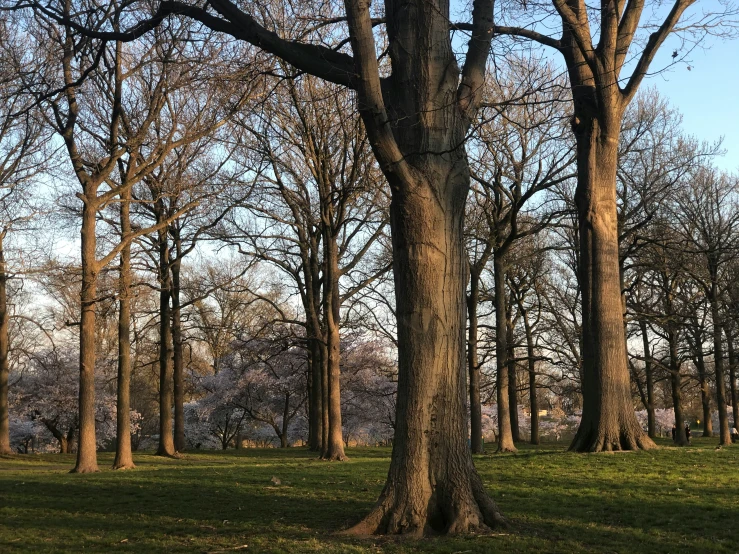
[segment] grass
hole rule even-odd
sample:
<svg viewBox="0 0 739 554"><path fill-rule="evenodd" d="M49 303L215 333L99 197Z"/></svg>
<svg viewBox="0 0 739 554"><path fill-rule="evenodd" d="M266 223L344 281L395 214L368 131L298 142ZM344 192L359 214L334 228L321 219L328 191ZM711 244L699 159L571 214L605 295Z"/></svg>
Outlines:
<svg viewBox="0 0 739 554"><path fill-rule="evenodd" d="M0 552L155 552L386 553L420 552L442 554L511 552L534 553L621 552L676 553L739 552L739 445L715 451L716 440L696 439L689 449L666 448L653 452L584 455L567 453L562 445L523 446L517 455L482 455L475 462L490 492L510 521L510 527L488 536L402 540L392 538L354 539L334 535L367 513L382 489L389 461L389 449L350 449L348 463L323 463L301 448L188 453L183 460L169 460L138 452L134 471L69 475L74 456L43 455L0 458ZM112 454L99 454L100 467L110 467Z"/></svg>

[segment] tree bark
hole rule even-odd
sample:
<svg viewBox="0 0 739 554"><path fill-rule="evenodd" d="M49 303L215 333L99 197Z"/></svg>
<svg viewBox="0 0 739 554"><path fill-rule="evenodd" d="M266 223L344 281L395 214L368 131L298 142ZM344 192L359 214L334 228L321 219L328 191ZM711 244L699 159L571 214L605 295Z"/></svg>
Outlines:
<svg viewBox="0 0 739 554"><path fill-rule="evenodd" d="M130 414L131 349L130 331L131 311L130 304L131 282L131 245L126 245L122 250L120 256L119 281L118 353L117 397L116 414L116 453L113 464L113 469L130 469L135 467L132 456ZM121 211L120 215L121 235L123 240L131 232L130 217L130 202L131 194L130 189L126 189L121 195Z"/></svg>
<svg viewBox="0 0 739 554"><path fill-rule="evenodd" d="M341 414L340 377L340 343L339 320L340 315L338 253L336 238L329 232L330 218L324 221L324 257L325 269L323 277L324 292L323 305L327 358L328 392L328 441L322 454L322 459L343 461L347 459L344 450Z"/></svg>
<svg viewBox="0 0 739 554"><path fill-rule="evenodd" d="M583 336L583 413L581 423L569 449L576 451L602 451L648 449L656 447L639 425L633 409L626 355L619 268L616 192L616 174L621 106L608 106L608 99L595 96L594 88L576 92L573 122L577 145L578 179L575 200L578 209L580 248L579 282L582 290ZM600 104L600 111L593 113L593 107Z"/></svg>
<svg viewBox="0 0 739 554"><path fill-rule="evenodd" d="M515 359L514 332L514 325L512 315L512 299L507 303L506 320L506 330L507 358L506 362L508 374L508 392L510 417L511 435L513 442L521 442L518 413L518 399L517 390L518 384L516 363Z"/></svg>
<svg viewBox="0 0 739 554"><path fill-rule="evenodd" d="M317 331L313 330L313 326L308 326L308 331L309 335L314 335L308 341L309 358L311 377L310 402L309 411L309 424L310 428L309 437L309 450L317 452L321 451L323 435L322 380L321 361L320 346L315 335Z"/></svg>
<svg viewBox="0 0 739 554"><path fill-rule="evenodd" d="M176 453L173 437L172 412L173 402L173 357L170 304L172 285L170 267L169 244L166 226L158 229L160 303L159 307L160 315L160 345L159 364L160 368L159 397L159 442L156 454L160 456L174 457ZM159 205L157 209L158 218L164 218L164 207Z"/></svg>
<svg viewBox="0 0 739 554"><path fill-rule="evenodd" d="M733 335L730 326L726 325L724 331L726 336L729 370L730 387L732 410L734 425L739 431L739 396L737 392L736 369L736 356L734 348Z"/></svg>
<svg viewBox="0 0 739 554"><path fill-rule="evenodd" d="M497 379L498 427L498 452L517 452L514 444L511 425L509 398L509 372L507 362L507 358L509 354L508 343L507 304L506 300L505 285L506 280L505 267L500 255L496 252L493 257L494 263L494 298L496 317L496 357Z"/></svg>
<svg viewBox="0 0 739 554"><path fill-rule="evenodd" d="M713 433L711 411L711 397L705 364L703 345L703 334L698 322L694 319L693 323L694 345L695 362L698 373L699 385L701 392L701 397L703 417L703 437L712 437Z"/></svg>
<svg viewBox="0 0 739 554"><path fill-rule="evenodd" d="M686 435L684 417L682 407L682 379L680 371L680 365L678 362L678 350L679 346L677 333L673 331L668 331L668 341L670 357L671 392L675 417L676 434L675 435L675 443L679 446L688 446L688 440Z"/></svg>
<svg viewBox="0 0 739 554"><path fill-rule="evenodd" d="M651 439L656 437L655 411L654 404L654 383L652 362L651 355L651 348L649 342L648 332L646 320L642 318L639 322L642 338L645 361L646 387L646 406L648 421L648 435Z"/></svg>
<svg viewBox="0 0 739 554"><path fill-rule="evenodd" d="M723 358L722 329L718 288L716 279L713 279L710 297L713 332L714 362L714 369L716 385L717 404L719 420L720 434L719 432L720 445L731 445L731 439L728 422L727 408L726 387L723 366L724 361Z"/></svg>
<svg viewBox="0 0 739 554"><path fill-rule="evenodd" d="M527 352L527 357L529 381L530 424L530 443L537 446L540 442L539 429L539 412L536 381L535 349L533 332L528 315L528 311L524 309L520 306L526 336Z"/></svg>
<svg viewBox="0 0 739 554"><path fill-rule="evenodd" d="M8 399L9 385L9 317L7 306L7 276L3 245L3 240L5 236L4 230L0 234L0 455L12 454L9 431L9 403Z"/></svg>
<svg viewBox="0 0 739 554"><path fill-rule="evenodd" d="M173 233L175 256L171 264L171 277L172 291L171 295L172 309L173 376L174 398L174 447L176 452L183 452L185 448L184 383L184 366L183 343L181 319L180 282L180 274L182 258L182 243L177 230Z"/></svg>
<svg viewBox="0 0 739 554"><path fill-rule="evenodd" d="M467 350L469 378L470 414L471 427L470 432L471 453L480 454L484 453L482 435L482 420L480 390L480 370L477 351L478 345L478 316L477 318L479 299L479 274L473 270L470 274L470 293L467 300L469 327L468 332L468 346Z"/></svg>
<svg viewBox="0 0 739 554"><path fill-rule="evenodd" d="M464 202L469 184L466 163L443 164L441 158L432 158L437 167L429 163L428 170L436 170L431 183L420 180L406 191L395 191L391 205L391 220L398 329L398 358L399 366L396 429L388 480L375 508L353 531L360 534L385 533L421 535L425 532L457 533L483 529L503 522L496 506L488 496L474 467L467 443L465 344L465 315L466 256L463 245L463 227Z"/></svg>
<svg viewBox="0 0 739 554"><path fill-rule="evenodd" d="M76 464L72 473L87 473L99 471L96 454L95 409L95 383L94 376L96 351L95 347L96 317L95 309L97 289L96 230L97 208L90 200L96 196L96 188L87 184L84 189L86 198L83 202L81 234L81 270L82 274L80 328L80 372L79 395L79 434Z"/></svg>

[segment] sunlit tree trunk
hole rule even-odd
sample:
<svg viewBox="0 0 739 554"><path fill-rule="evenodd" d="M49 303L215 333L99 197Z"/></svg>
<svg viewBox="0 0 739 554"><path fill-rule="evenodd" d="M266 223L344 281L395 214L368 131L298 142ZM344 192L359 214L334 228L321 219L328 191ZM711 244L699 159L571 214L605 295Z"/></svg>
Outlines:
<svg viewBox="0 0 739 554"><path fill-rule="evenodd" d="M478 347L478 319L477 315L479 300L479 275L476 271L470 270L470 293L467 300L469 327L468 332L468 346L467 350L469 379L470 413L471 428L470 433L471 453L479 454L483 453L482 426L482 416L480 392L480 370L477 351Z"/></svg>
<svg viewBox="0 0 739 554"><path fill-rule="evenodd" d="M505 267L500 255L497 252L494 256L494 294L496 330L496 350L498 429L498 452L516 452L511 427L509 385L509 373L507 359L509 354L508 343L508 323L505 287L506 280Z"/></svg>
<svg viewBox="0 0 739 554"><path fill-rule="evenodd" d="M180 279L182 256L182 243L177 230L173 233L175 256L171 263L171 277L172 291L171 295L172 307L172 325L173 363L174 420L174 447L176 452L181 452L185 450L184 382L184 364L181 313L181 301L180 297L181 289Z"/></svg>
<svg viewBox="0 0 739 554"><path fill-rule="evenodd" d="M83 204L81 234L81 268L82 274L80 330L80 373L79 396L79 434L76 464L72 473L86 473L98 471L96 452L97 448L95 425L95 363L96 351L95 347L96 319L95 309L97 289L96 230L97 208L87 199ZM93 197L96 193L94 188L88 185L85 190L87 198Z"/></svg>
<svg viewBox="0 0 739 554"><path fill-rule="evenodd" d="M159 441L156 455L174 457L176 453L173 437L172 410L173 406L173 354L171 324L171 311L170 306L172 285L170 267L169 241L166 227L162 227L157 232L157 243L159 251L159 281L160 291L159 306L160 326L159 347L159 367L160 371L159 388ZM157 219L164 218L164 208L159 199L157 205Z"/></svg>
<svg viewBox="0 0 739 554"><path fill-rule="evenodd" d="M0 238L0 454L11 454L12 450L10 445L9 424L9 404L8 400L9 378L9 316L7 302L7 276L3 245L3 241L5 237L5 231L0 231Z"/></svg>
<svg viewBox="0 0 739 554"><path fill-rule="evenodd" d="M131 245L126 245L121 251L120 258L119 279L118 349L117 402L116 409L116 453L113 464L113 469L128 469L134 467L131 445L130 404L131 358L130 324L131 320ZM121 196L121 210L120 215L121 235L124 239L131 231L130 218L130 206L131 192L128 188Z"/></svg>

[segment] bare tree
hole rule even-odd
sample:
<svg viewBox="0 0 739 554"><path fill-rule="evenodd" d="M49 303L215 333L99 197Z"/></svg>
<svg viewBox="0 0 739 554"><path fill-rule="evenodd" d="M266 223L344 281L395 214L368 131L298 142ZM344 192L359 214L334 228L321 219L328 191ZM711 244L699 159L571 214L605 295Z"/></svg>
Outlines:
<svg viewBox="0 0 739 554"><path fill-rule="evenodd" d="M514 440L519 440L517 426L511 426L516 408L514 382L509 388L509 378L515 375L514 364L509 364L510 350L508 343L509 327L506 286L507 256L516 241L540 231L551 221L553 214L547 214L545 191L574 177L571 171L574 157L565 137L567 132L561 107L563 92L550 70L545 68L529 80L524 88L529 93L520 101L508 102L520 88L520 83L531 71L530 62L515 60L510 76L501 85L493 86L486 100L494 104L499 117L494 117L486 110L480 110L481 123L476 129L471 142L471 173L474 183L471 201L480 213L472 241L470 268L471 290L468 306L471 322L469 339L470 353L476 341L476 322L480 275L492 257L494 281L493 294L495 307L498 426L498 451L515 451ZM473 439L473 452L481 449L479 428L479 369L475 356L469 358Z"/></svg>
<svg viewBox="0 0 739 554"><path fill-rule="evenodd" d="M579 429L571 448L578 451L590 451L653 448L653 444L636 420L631 402L626 355L619 273L618 225L616 191L619 140L624 113L648 72L659 49L673 32L679 32L686 44L694 44L705 34L722 32L720 13L705 13L696 19L684 14L696 0L675 0L667 13L655 10L653 16L642 19L647 2L601 2L598 9L590 10L582 0L554 0L537 5L529 11L505 3L502 17L514 16L518 26L496 26L496 32L536 42L562 53L568 71L574 111L571 122L577 143L578 183L575 199L579 216L580 259L579 276L582 289L583 317L583 415ZM557 38L547 35L548 19L561 21L561 36ZM623 76L622 72L630 59L631 76ZM676 49L674 59L680 55Z"/></svg>
<svg viewBox="0 0 739 554"><path fill-rule="evenodd" d="M17 76L21 65L23 44L9 32L8 25L0 25L0 454L11 454L9 431L8 392L10 364L10 312L8 304L8 282L14 275L7 265L6 248L10 233L27 230L32 219L38 214L39 208L33 202L35 179L48 165L50 154L44 144L48 137L35 112L33 98L28 95Z"/></svg>

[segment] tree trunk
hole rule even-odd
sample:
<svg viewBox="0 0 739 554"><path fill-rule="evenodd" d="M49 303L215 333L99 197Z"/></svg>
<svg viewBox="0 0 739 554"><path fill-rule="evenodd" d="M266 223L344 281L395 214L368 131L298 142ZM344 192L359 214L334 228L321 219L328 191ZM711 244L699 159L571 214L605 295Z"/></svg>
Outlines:
<svg viewBox="0 0 739 554"><path fill-rule="evenodd" d="M95 344L96 322L97 267L96 252L96 208L89 200L96 195L94 187L86 186L85 191L86 199L83 204L81 232L81 270L82 274L80 328L80 372L79 395L79 434L76 464L72 472L77 473L98 472L96 452L95 411L95 382L94 378L96 350Z"/></svg>
<svg viewBox="0 0 739 554"><path fill-rule="evenodd" d="M160 345L159 364L160 368L159 397L159 442L156 454L160 456L174 457L176 453L173 437L172 412L173 402L173 356L171 326L170 299L172 286L169 265L169 247L166 227L162 227L158 232L159 263L160 305ZM164 210L162 206L159 211L159 217L164 218Z"/></svg>
<svg viewBox="0 0 739 554"><path fill-rule="evenodd" d="M610 112L596 116L586 110L606 99L576 98L573 123L577 144L578 181L575 198L578 211L580 248L579 280L582 292L583 374L583 413L581 422L570 449L577 451L601 451L647 449L656 447L639 425L633 409L626 355L619 268L616 192L616 176L620 115L620 109L611 108Z"/></svg>
<svg viewBox="0 0 739 554"><path fill-rule="evenodd" d="M309 450L321 453L326 443L324 435L324 403L323 358L322 351L323 335L320 318L321 276L320 277L321 266L319 262L319 245L320 235L315 233L310 235L309 246L303 252L303 269L305 285L304 306L306 317L306 329L308 337L308 343L311 377L311 384L309 412Z"/></svg>
<svg viewBox="0 0 739 554"><path fill-rule="evenodd" d="M734 426L739 431L739 409L736 376L736 357L734 347L732 331L730 327L726 326L724 329L726 335L728 358L729 368L730 388L732 409Z"/></svg>
<svg viewBox="0 0 739 554"><path fill-rule="evenodd" d="M329 417L329 380L328 357L326 330L322 328L322 340L320 344L321 389L321 429L322 433L321 438L321 457L325 456L327 452L329 441L329 432L330 428Z"/></svg>
<svg viewBox="0 0 739 554"><path fill-rule="evenodd" d="M135 467L132 457L131 440L130 411L131 353L130 327L131 315L130 303L131 281L131 248L129 244L122 249L120 256L119 281L118 348L117 404L116 409L116 453L113 464L113 469L129 469ZM130 217L130 189L126 189L121 195L121 207L120 220L122 241L131 232Z"/></svg>
<svg viewBox="0 0 739 554"><path fill-rule="evenodd" d="M288 439L289 421L289 407L290 393L286 391L285 397L283 413L282 426L280 437L281 444L281 448L287 448L289 445Z"/></svg>
<svg viewBox="0 0 739 554"><path fill-rule="evenodd" d="M714 360L714 366L720 433L720 445L731 445L731 439L728 422L726 389L723 366L723 356L722 333L721 316L720 312L718 286L714 278L710 297L713 332Z"/></svg>
<svg viewBox="0 0 739 554"><path fill-rule="evenodd" d="M512 434L509 401L509 373L507 363L507 358L509 353L508 344L508 333L505 285L506 279L505 268L501 256L496 253L494 257L494 297L496 316L496 352L498 423L498 452L516 452Z"/></svg>
<svg viewBox="0 0 739 554"><path fill-rule="evenodd" d="M656 437L655 411L654 404L654 386L653 371L651 355L651 349L648 335L647 322L642 318L639 322L642 338L645 361L646 387L646 406L648 421L648 435L651 439Z"/></svg>
<svg viewBox="0 0 739 554"><path fill-rule="evenodd" d="M346 460L344 449L341 414L340 375L340 340L339 321L340 315L338 253L336 238L328 232L328 225L325 221L326 230L324 237L324 255L325 269L323 278L324 290L324 317L327 346L328 402L329 427L328 432L328 440L321 458L328 460Z"/></svg>
<svg viewBox="0 0 739 554"><path fill-rule="evenodd" d="M695 339L694 349L696 368L698 372L699 384L701 392L701 397L703 417L703 437L712 437L713 433L710 401L711 399L710 389L707 377L703 348L703 335L698 322L694 320L694 341Z"/></svg>
<svg viewBox="0 0 739 554"><path fill-rule="evenodd" d="M481 401L480 394L480 370L477 353L478 343L478 316L477 318L479 299L479 274L474 271L470 271L470 293L467 300L469 327L468 332L468 347L467 351L469 376L470 416L471 425L470 438L471 452L475 454L483 454Z"/></svg>
<svg viewBox="0 0 739 554"><path fill-rule="evenodd" d="M7 277L3 246L3 240L5 236L4 230L0 234L0 455L12 454L9 431L9 403L8 399L9 377L9 314L7 308Z"/></svg>
<svg viewBox="0 0 739 554"><path fill-rule="evenodd" d="M518 384L516 363L515 358L516 356L514 342L514 325L512 317L512 301L509 300L506 313L506 333L507 353L508 389L511 435L513 442L521 442L518 413L518 399L517 390Z"/></svg>
<svg viewBox="0 0 739 554"><path fill-rule="evenodd" d="M530 419L530 443L537 446L540 442L539 429L539 413L537 393L536 378L535 350L533 333L528 316L528 311L522 309L521 312L526 336L529 385Z"/></svg>
<svg viewBox="0 0 739 554"><path fill-rule="evenodd" d="M680 372L680 365L678 362L678 337L676 332L668 331L668 341L670 356L671 391L675 418L675 425L676 429L675 438L675 443L679 446L688 446L688 441L685 430L684 417L682 407L682 378Z"/></svg>
<svg viewBox="0 0 739 554"><path fill-rule="evenodd" d="M182 257L182 243L179 235L179 231L175 231L174 236L175 257L171 264L172 282L172 292L171 296L172 304L172 330L173 352L173 376L174 398L174 447L177 452L183 452L185 448L184 384L184 365L180 294L180 273Z"/></svg>
<svg viewBox="0 0 739 554"><path fill-rule="evenodd" d="M322 379L320 346L318 340L315 336L321 330L313 330L313 326L308 326L308 333L314 336L308 339L309 358L311 377L309 426L310 424L309 448L311 451L320 452L323 438Z"/></svg>
<svg viewBox="0 0 739 554"><path fill-rule="evenodd" d="M489 498L475 469L467 443L465 344L466 315L465 311L466 265L463 237L464 204L469 185L466 160L457 160L456 164L445 163L446 157L431 155L418 182L394 189L390 210L394 260L394 274L398 331L398 385L396 427L391 463L386 484L376 506L364 520L349 532L360 534L383 533L421 535L425 532L462 533L489 528L503 521L493 501Z"/></svg>

